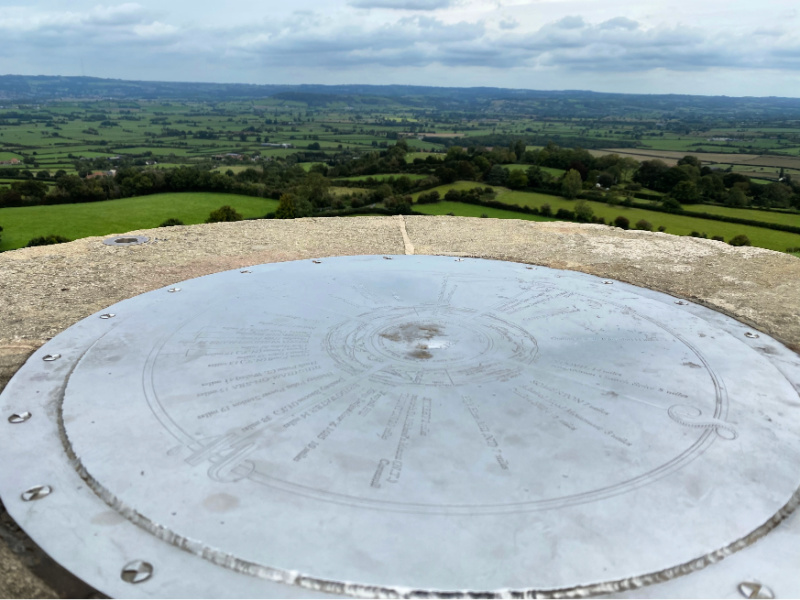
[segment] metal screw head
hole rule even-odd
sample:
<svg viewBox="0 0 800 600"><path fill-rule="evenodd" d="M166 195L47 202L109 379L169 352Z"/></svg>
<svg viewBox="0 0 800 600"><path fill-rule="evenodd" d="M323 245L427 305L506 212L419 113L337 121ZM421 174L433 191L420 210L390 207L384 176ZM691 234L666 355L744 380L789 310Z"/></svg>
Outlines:
<svg viewBox="0 0 800 600"><path fill-rule="evenodd" d="M604 281L603 280L603 284L607 285L611 285L615 282L608 280Z"/></svg>
<svg viewBox="0 0 800 600"><path fill-rule="evenodd" d="M49 355L45 355L42 359L44 361L51 362L59 359L62 356L59 354L47 354Z"/></svg>
<svg viewBox="0 0 800 600"><path fill-rule="evenodd" d="M180 292L181 290L181 288L177 287L175 287L168 290L169 293L173 293Z"/></svg>
<svg viewBox="0 0 800 600"><path fill-rule="evenodd" d="M8 422L14 424L20 424L25 422L31 418L32 414L26 410L25 412L17 413L12 414L8 419Z"/></svg>
<svg viewBox="0 0 800 600"><path fill-rule="evenodd" d="M151 563L139 560L135 560L130 562L124 566L121 575L122 580L128 583L135 584L141 583L148 580L152 577L154 569Z"/></svg>
<svg viewBox="0 0 800 600"><path fill-rule="evenodd" d="M248 270L243 270L241 271L240 272L240 273L245 274L252 273L252 271Z"/></svg>
<svg viewBox="0 0 800 600"><path fill-rule="evenodd" d="M743 335L745 335L745 337L752 339L756 339L760 337L758 334L751 332L747 332Z"/></svg>
<svg viewBox="0 0 800 600"><path fill-rule="evenodd" d="M457 258L456 257L455 262L462 262L465 260L462 258Z"/></svg>
<svg viewBox="0 0 800 600"><path fill-rule="evenodd" d="M688 303L682 300L678 300L674 302L676 303L674 304L681 305L688 305Z"/></svg>
<svg viewBox="0 0 800 600"><path fill-rule="evenodd" d="M313 260L311 261L315 264L321 264L322 261L317 260Z"/></svg>
<svg viewBox="0 0 800 600"><path fill-rule="evenodd" d="M388 260L392 260L392 257L387 256L383 256L383 259Z"/></svg>
<svg viewBox="0 0 800 600"><path fill-rule="evenodd" d="M756 582L743 582L738 585L738 590L742 595L743 597L751 599L774 599L775 597L773 592L768 587Z"/></svg>
<svg viewBox="0 0 800 600"><path fill-rule="evenodd" d="M100 319L108 320L106 319L109 319L113 318L117 315L114 313L106 313L102 315L101 314Z"/></svg>
<svg viewBox="0 0 800 600"><path fill-rule="evenodd" d="M34 501L41 499L51 494L53 490L51 486L45 485L38 485L30 488L21 494L22 500L27 502Z"/></svg>

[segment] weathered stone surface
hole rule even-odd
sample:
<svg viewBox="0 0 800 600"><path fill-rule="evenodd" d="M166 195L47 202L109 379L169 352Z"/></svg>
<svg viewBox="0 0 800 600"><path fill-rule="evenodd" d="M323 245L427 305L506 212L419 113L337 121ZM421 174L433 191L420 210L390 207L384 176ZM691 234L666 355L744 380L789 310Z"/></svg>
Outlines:
<svg viewBox="0 0 800 600"><path fill-rule="evenodd" d="M324 256L370 254L442 254L502 259L586 272L669 293L714 308L774 337L797 351L800 345L800 260L791 256L755 248L734 248L719 242L645 232L624 231L604 226L445 217L369 217L284 221L255 221L159 229L130 232L152 238L148 244L129 247L104 246L101 238L90 238L61 245L18 250L0 254L0 390L33 350L75 322L120 300L189 278L249 265ZM0 597L52 597L55 591L36 578L6 543L0 542Z"/></svg>

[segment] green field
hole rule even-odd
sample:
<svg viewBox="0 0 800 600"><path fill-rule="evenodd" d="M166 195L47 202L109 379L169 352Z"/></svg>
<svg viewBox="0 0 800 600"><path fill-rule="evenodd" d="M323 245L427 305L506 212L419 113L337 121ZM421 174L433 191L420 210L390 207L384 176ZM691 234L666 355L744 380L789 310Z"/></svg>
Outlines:
<svg viewBox="0 0 800 600"><path fill-rule="evenodd" d="M452 212L455 216L476 217L480 217L485 214L488 218L509 219L513 219L535 221L556 221L557 219L498 209L456 202L449 202L443 201L435 204L417 205L413 207L415 211L428 215L446 215Z"/></svg>
<svg viewBox="0 0 800 600"><path fill-rule="evenodd" d="M169 218L176 218L188 224L204 223L210 212L224 205L231 205L246 218L261 217L277 208L278 201L239 195L212 193L172 193L92 203L25 207L0 209L0 224L3 228L0 251L24 247L31 238L53 234L73 239L127 232L132 230L156 227Z"/></svg>
<svg viewBox="0 0 800 600"><path fill-rule="evenodd" d="M688 212L703 212L711 214L720 215L763 222L789 225L800 227L800 213L734 208L705 204L683 205L684 210Z"/></svg>
<svg viewBox="0 0 800 600"><path fill-rule="evenodd" d="M596 215L611 223L618 215L628 218L632 229L637 221L642 219L652 223L654 230L663 225L668 233L679 235L688 235L693 232L706 233L708 237L721 236L727 241L733 237L742 234L747 235L753 245L783 252L790 247L800 247L800 234L791 233L752 226L734 224L685 216L620 206L614 206L599 202L587 201ZM496 196L495 200L507 204L540 208L543 204L549 204L554 214L559 209L574 210L576 201L544 194L515 191L495 186ZM449 189L466 190L480 185L470 181L461 181L435 188L443 198ZM452 206L462 206L469 210L478 209L478 215L489 210L484 207L453 202ZM429 207L440 207L445 202L431 205L415 205L414 209L423 212ZM453 212L457 215L472 216L452 209L443 212ZM523 213L515 213L517 218L524 218L528 216ZM418 194L412 196L415 201ZM769 214L758 211L757 214Z"/></svg>
<svg viewBox="0 0 800 600"><path fill-rule="evenodd" d="M409 173L395 173L391 174L385 174L367 175L355 176L340 178L344 181L364 181L371 179L378 181L388 180L391 176L396 179L400 177L406 177L411 180L414 181L425 179L428 175L424 175Z"/></svg>

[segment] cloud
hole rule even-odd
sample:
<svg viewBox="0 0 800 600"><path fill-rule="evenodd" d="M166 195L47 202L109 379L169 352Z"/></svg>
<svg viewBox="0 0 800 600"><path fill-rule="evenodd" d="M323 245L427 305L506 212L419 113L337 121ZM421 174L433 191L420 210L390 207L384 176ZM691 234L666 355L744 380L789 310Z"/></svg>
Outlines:
<svg viewBox="0 0 800 600"><path fill-rule="evenodd" d="M608 29L617 29L634 30L639 28L639 24L635 21L624 17L617 17L599 24L599 29L607 30Z"/></svg>
<svg viewBox="0 0 800 600"><path fill-rule="evenodd" d="M515 72L534 76L524 81L540 81L535 74L557 74L567 81L601 80L604 76L643 74L656 78L658 73L704 71L716 69L782 69L800 74L800 46L788 31L763 29L715 31L702 26L648 26L629 17L606 13L601 20L575 14L533 25L522 11L512 13L455 11L439 13L433 10L449 6L472 7L467 0L351 0L351 8L392 8L395 12L367 12L341 6L339 11L302 10L262 19L242 20L232 25L186 25L180 14L166 15L132 2L116 5L104 5L82 11L33 11L25 7L10 7L0 12L0 37L5 41L0 72L14 72L20 64L41 64L52 72L60 65L80 64L81 58L104 63L111 76L125 77L151 69L162 79L180 77L201 80L238 73L243 81L263 81L278 72L302 73L309 81L332 80L332 73L373 73L388 81L396 69L425 76L435 84L438 74L447 79L458 69L485 68L486 81L512 81ZM474 80L465 74L465 85Z"/></svg>
<svg viewBox="0 0 800 600"><path fill-rule="evenodd" d="M559 29L573 30L574 29L580 29L585 27L585 23L581 16L567 16L552 24L552 27Z"/></svg>
<svg viewBox="0 0 800 600"><path fill-rule="evenodd" d="M520 25L518 21L512 18L508 18L499 22L499 27L504 30L509 30L517 28Z"/></svg>
<svg viewBox="0 0 800 600"><path fill-rule="evenodd" d="M122 26L134 24L139 24L148 21L148 13L141 5L134 3L128 3L117 6L108 7L102 6L96 7L91 11L86 14L82 21L85 25L118 26Z"/></svg>
<svg viewBox="0 0 800 600"><path fill-rule="evenodd" d="M454 4L454 0L350 0L349 5L356 8L369 9L385 9L394 10L423 11L430 11L447 8Z"/></svg>

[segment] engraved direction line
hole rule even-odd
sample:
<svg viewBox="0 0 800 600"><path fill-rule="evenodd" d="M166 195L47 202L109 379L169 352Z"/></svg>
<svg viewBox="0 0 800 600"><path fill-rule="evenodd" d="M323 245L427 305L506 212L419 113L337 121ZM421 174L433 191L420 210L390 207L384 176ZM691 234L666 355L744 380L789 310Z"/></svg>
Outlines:
<svg viewBox="0 0 800 600"><path fill-rule="evenodd" d="M368 369L353 377L347 379L341 378L341 384L337 386L333 386L328 392L327 397L336 396L334 395L341 393L342 389L351 386L359 387L365 380L375 373L383 369L387 366L384 362L370 369ZM282 428L285 428L285 423L290 421L303 411L308 410L303 406L299 406L286 416L287 420L282 424Z"/></svg>

